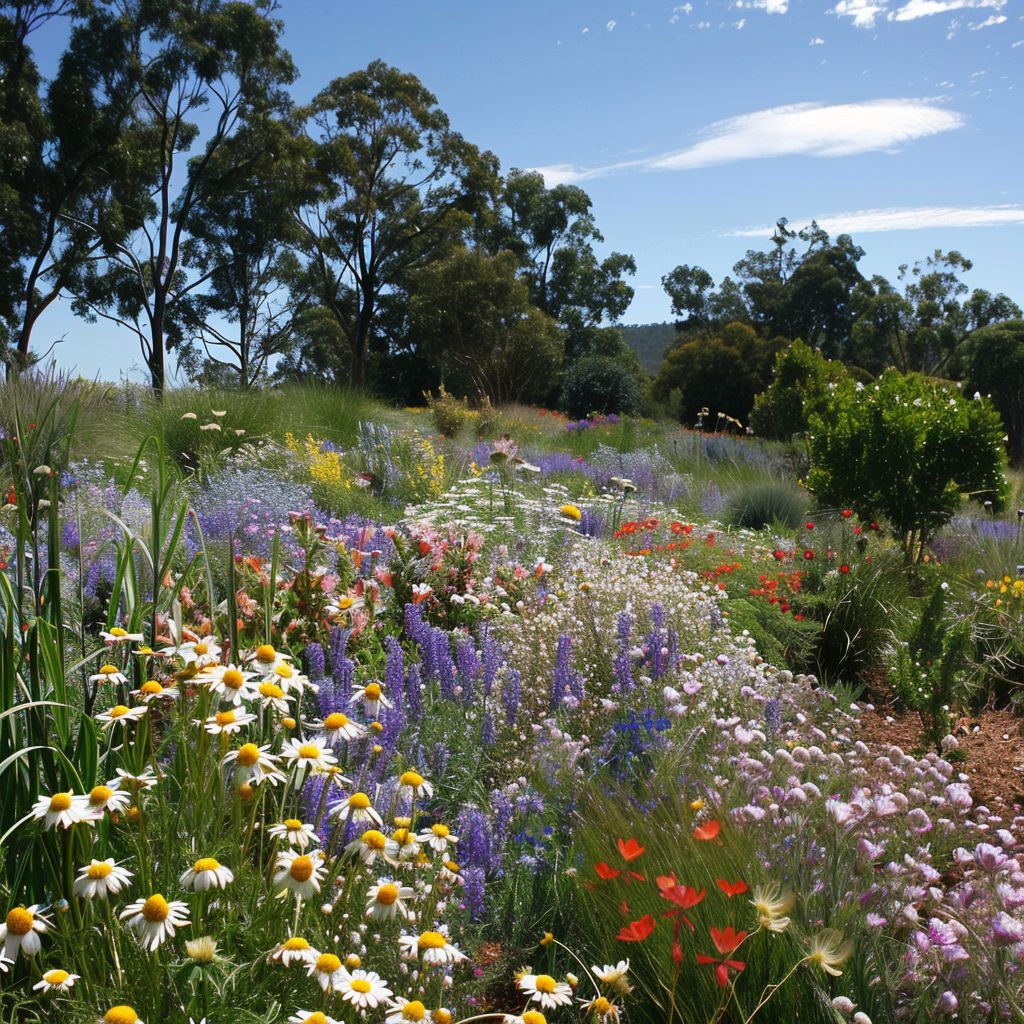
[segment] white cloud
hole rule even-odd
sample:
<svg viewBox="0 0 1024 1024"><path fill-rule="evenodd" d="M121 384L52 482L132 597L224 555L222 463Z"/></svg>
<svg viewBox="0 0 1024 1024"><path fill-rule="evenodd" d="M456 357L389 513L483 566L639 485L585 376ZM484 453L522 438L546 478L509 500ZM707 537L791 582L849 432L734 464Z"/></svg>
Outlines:
<svg viewBox="0 0 1024 1024"><path fill-rule="evenodd" d="M964 116L921 99L889 99L855 103L829 105L806 103L753 112L709 125L698 141L682 149L653 157L582 169L566 163L537 168L549 183L586 180L627 172L688 170L754 159L791 156L836 157L894 148L915 140L961 127L965 122Z"/></svg>
<svg viewBox="0 0 1024 1024"><path fill-rule="evenodd" d="M810 40L808 45L813 46L819 46L825 44L825 40L820 37L815 37Z"/></svg>
<svg viewBox="0 0 1024 1024"><path fill-rule="evenodd" d="M1005 23L1009 19L1004 15L991 15L984 22L973 24L970 27L972 31L975 31Z"/></svg>
<svg viewBox="0 0 1024 1024"><path fill-rule="evenodd" d="M589 27L584 27L581 34L588 34L590 31Z"/></svg>
<svg viewBox="0 0 1024 1024"><path fill-rule="evenodd" d="M877 17L888 9L885 0L839 0L835 7L825 13L831 13L841 17L850 17L855 27L862 28L870 28L874 26Z"/></svg>
<svg viewBox="0 0 1024 1024"><path fill-rule="evenodd" d="M1007 0L910 0L888 15L888 20L903 22L964 9L988 9L1001 10L1006 4Z"/></svg>
<svg viewBox="0 0 1024 1024"><path fill-rule="evenodd" d="M746 18L742 18L733 23L733 27L738 30L742 30L746 23Z"/></svg>
<svg viewBox="0 0 1024 1024"><path fill-rule="evenodd" d="M710 21L704 20L698 22L695 27L700 30L706 29L711 27Z"/></svg>
<svg viewBox="0 0 1024 1024"><path fill-rule="evenodd" d="M679 22L681 14L690 15L693 10L693 5L688 2L674 7L673 7L671 15L669 19L669 24L674 24Z"/></svg>
<svg viewBox="0 0 1024 1024"><path fill-rule="evenodd" d="M789 0L736 0L735 6L738 8L757 9L763 10L770 14L786 14L789 6Z"/></svg>
<svg viewBox="0 0 1024 1024"><path fill-rule="evenodd" d="M827 216L816 219L819 226L832 235L847 233L854 235L884 231L981 227L1024 224L1024 207L1017 205L999 205L1001 206L889 208L864 210ZM740 229L724 233L729 237L770 237L775 225L761 227ZM798 230L808 225L809 221L790 223L791 229Z"/></svg>
<svg viewBox="0 0 1024 1024"><path fill-rule="evenodd" d="M610 32L616 28L617 22L614 20L609 20L606 24L606 30Z"/></svg>
<svg viewBox="0 0 1024 1024"><path fill-rule="evenodd" d="M1011 48L1017 48L1024 45L1024 38L1011 44Z"/></svg>

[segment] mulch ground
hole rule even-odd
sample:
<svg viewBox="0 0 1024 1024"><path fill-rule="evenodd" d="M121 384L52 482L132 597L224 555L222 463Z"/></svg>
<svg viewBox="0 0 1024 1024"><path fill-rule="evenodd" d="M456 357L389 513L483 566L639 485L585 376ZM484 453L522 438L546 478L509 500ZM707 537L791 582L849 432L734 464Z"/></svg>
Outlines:
<svg viewBox="0 0 1024 1024"><path fill-rule="evenodd" d="M989 709L959 721L954 734L959 742L958 754L964 758L957 766L969 779L975 802L984 804L994 811L1007 814L1020 813L1024 807L1024 720L1009 711ZM861 737L870 747L893 743L909 753L919 754L927 751L921 719L916 713L896 713L882 704L876 704L876 710L861 714Z"/></svg>

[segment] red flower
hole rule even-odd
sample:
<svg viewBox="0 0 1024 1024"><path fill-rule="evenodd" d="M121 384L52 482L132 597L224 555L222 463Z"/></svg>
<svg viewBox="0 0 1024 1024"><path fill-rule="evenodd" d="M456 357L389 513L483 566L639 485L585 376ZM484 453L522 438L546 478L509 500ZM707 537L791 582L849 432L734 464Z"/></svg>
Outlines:
<svg viewBox="0 0 1024 1024"><path fill-rule="evenodd" d="M853 514L852 510L848 508L842 509L842 516L848 520Z"/></svg>
<svg viewBox="0 0 1024 1024"><path fill-rule="evenodd" d="M618 848L625 861L629 862L635 859L645 852L645 848L640 845L634 837L624 841L621 837L617 841Z"/></svg>
<svg viewBox="0 0 1024 1024"><path fill-rule="evenodd" d="M851 571L849 565L844 563L845 564L841 565L839 571L844 574L847 574Z"/></svg>
<svg viewBox="0 0 1024 1024"><path fill-rule="evenodd" d="M616 937L621 941L628 942L641 942L646 940L655 928L655 919L648 914L635 921L631 922L620 930Z"/></svg>
<svg viewBox="0 0 1024 1024"><path fill-rule="evenodd" d="M675 904L677 908L666 911L662 914L662 918L671 918L675 919L674 930L674 938L677 938L681 922L685 924L694 932L696 927L691 920L683 912L700 903L704 898L706 893L705 889L698 891L691 886L676 884L674 874L669 876L660 876L657 880L661 897Z"/></svg>
<svg viewBox="0 0 1024 1024"><path fill-rule="evenodd" d="M814 529L816 525L812 522L809 521L805 523L805 528L810 531Z"/></svg>
<svg viewBox="0 0 1024 1024"><path fill-rule="evenodd" d="M702 841L708 841L713 840L718 837L721 826L719 821L715 820L711 820L703 824L695 827L692 832L693 838Z"/></svg>
<svg viewBox="0 0 1024 1024"><path fill-rule="evenodd" d="M803 556L805 560L813 560L814 556L813 550L808 549L803 552Z"/></svg>
<svg viewBox="0 0 1024 1024"><path fill-rule="evenodd" d="M595 864L595 869L599 876L604 880L613 880L621 874L621 870L610 867L606 862L602 861Z"/></svg>
<svg viewBox="0 0 1024 1024"><path fill-rule="evenodd" d="M731 883L724 879L717 879L716 884L730 899L735 896L740 895L748 891L748 886L742 879Z"/></svg>
<svg viewBox="0 0 1024 1024"><path fill-rule="evenodd" d="M776 549L773 553L773 557L778 561L783 561L785 557L785 552L780 549Z"/></svg>
<svg viewBox="0 0 1024 1024"><path fill-rule="evenodd" d="M696 957L698 964L716 964L715 974L718 985L723 988L727 986L729 979L728 973L730 969L741 971L745 968L745 963L733 960L721 960L698 953Z"/></svg>
<svg viewBox="0 0 1024 1024"><path fill-rule="evenodd" d="M726 956L732 953L743 942L747 935L746 931L736 932L732 925L722 929L710 928L710 934L715 945L721 955Z"/></svg>
<svg viewBox="0 0 1024 1024"><path fill-rule="evenodd" d="M654 517L650 517L645 519L643 523L644 528L648 530L653 530L657 528L659 524L659 520Z"/></svg>
<svg viewBox="0 0 1024 1024"><path fill-rule="evenodd" d="M870 529L877 531L880 529L877 523L878 522L872 522L868 525L870 525Z"/></svg>

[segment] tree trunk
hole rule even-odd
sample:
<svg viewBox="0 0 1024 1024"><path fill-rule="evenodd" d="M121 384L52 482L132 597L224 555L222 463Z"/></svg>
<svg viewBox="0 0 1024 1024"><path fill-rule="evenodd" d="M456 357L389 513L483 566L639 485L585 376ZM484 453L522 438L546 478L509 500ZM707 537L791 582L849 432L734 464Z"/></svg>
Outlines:
<svg viewBox="0 0 1024 1024"><path fill-rule="evenodd" d="M163 297L158 294L154 304L154 313L151 323L151 347L147 359L147 363L151 376L151 389L156 396L161 396L165 388L165 353L163 319L164 314L163 303Z"/></svg>
<svg viewBox="0 0 1024 1024"><path fill-rule="evenodd" d="M374 305L372 297L366 297L361 305L356 324L356 329L353 347L352 380L353 385L361 390L365 389L366 359L366 354L374 312Z"/></svg>

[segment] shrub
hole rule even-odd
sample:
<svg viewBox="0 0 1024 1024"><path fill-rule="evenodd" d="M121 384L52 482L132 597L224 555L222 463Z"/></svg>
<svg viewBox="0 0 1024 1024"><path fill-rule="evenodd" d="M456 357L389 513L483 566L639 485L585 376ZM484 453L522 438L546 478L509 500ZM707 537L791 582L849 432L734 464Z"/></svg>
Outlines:
<svg viewBox="0 0 1024 1024"><path fill-rule="evenodd" d="M863 520L887 519L910 560L920 557L924 544L958 509L964 496L1001 503L1006 487L1003 429L997 412L986 399L968 400L953 386L917 375L889 370L874 384L866 386L849 380L840 382L811 418L809 440L810 471L807 481L823 507L852 507Z"/></svg>
<svg viewBox="0 0 1024 1024"><path fill-rule="evenodd" d="M841 363L826 360L821 354L798 339L791 345L777 354L771 386L756 397L750 418L752 428L758 434L767 438L785 440L797 434L806 432L810 413L828 396L830 384L839 382L847 376L847 371Z"/></svg>
<svg viewBox="0 0 1024 1024"><path fill-rule="evenodd" d="M805 518L807 499L805 494L788 483L773 481L767 481L743 487L730 496L725 513L726 521L732 525L757 530L775 524L790 528L798 528Z"/></svg>
<svg viewBox="0 0 1024 1024"><path fill-rule="evenodd" d="M465 399L457 398L449 393L442 383L439 388L437 397L426 391L424 397L429 407L434 425L436 430L443 435L450 438L457 436L469 419L471 414Z"/></svg>
<svg viewBox="0 0 1024 1024"><path fill-rule="evenodd" d="M579 418L593 414L618 414L635 415L640 411L643 395L642 383L636 372L626 368L617 360L605 355L587 355L575 362L565 374L561 403L564 410L570 417Z"/></svg>
<svg viewBox="0 0 1024 1024"><path fill-rule="evenodd" d="M994 324L976 331L970 338L971 353L969 369L965 386L968 395L977 391L989 395L1000 414L1007 433L1010 458L1015 464L1024 460L1024 321L1018 320Z"/></svg>

